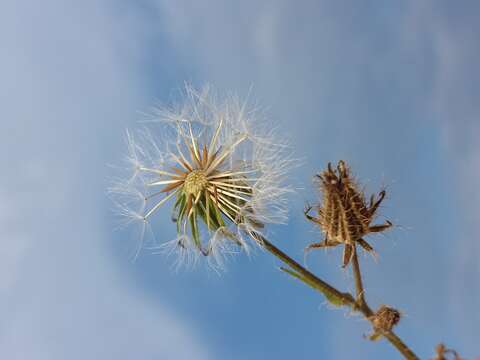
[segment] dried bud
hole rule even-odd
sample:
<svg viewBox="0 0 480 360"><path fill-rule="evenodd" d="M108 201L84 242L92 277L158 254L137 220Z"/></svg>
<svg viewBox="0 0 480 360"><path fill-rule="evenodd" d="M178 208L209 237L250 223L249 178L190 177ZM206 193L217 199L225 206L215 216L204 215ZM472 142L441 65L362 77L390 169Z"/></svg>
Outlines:
<svg viewBox="0 0 480 360"><path fill-rule="evenodd" d="M445 360L449 359L458 360L463 360L455 350L449 349L442 343L441 343L436 346L435 350L436 352L436 356L431 360Z"/></svg>
<svg viewBox="0 0 480 360"><path fill-rule="evenodd" d="M335 170L329 162L327 169L317 176L323 197L321 205L317 206L318 217L309 215L310 207L305 212L306 218L319 225L326 238L323 241L309 245L305 250L308 251L315 248L332 247L342 244L344 245L343 266L347 266L352 258L355 245L358 244L368 252L372 252L373 248L362 238L369 233L381 232L391 227L392 223L387 220L385 224L371 225L377 210L386 195L385 191L381 191L377 197L372 195L369 202L366 201L365 196L352 177L349 169L344 161L340 160Z"/></svg>
<svg viewBox="0 0 480 360"><path fill-rule="evenodd" d="M382 304L372 317L371 320L374 330L373 334L368 337L372 340L377 340L383 333L391 331L396 324L400 321L401 315L399 311L391 307Z"/></svg>

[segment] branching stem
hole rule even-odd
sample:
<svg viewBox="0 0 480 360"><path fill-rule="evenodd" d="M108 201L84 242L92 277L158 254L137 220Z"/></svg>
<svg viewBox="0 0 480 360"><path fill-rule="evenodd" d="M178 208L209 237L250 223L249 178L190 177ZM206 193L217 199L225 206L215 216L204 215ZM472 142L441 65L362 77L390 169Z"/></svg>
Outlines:
<svg viewBox="0 0 480 360"><path fill-rule="evenodd" d="M362 277L360 269L357 251L355 244L354 246L352 262L352 267L356 290L357 306L358 310L362 313L367 320L372 321L372 316L374 313L371 309L367 303L365 299L365 291L363 285ZM412 360L419 359L408 346L392 331L384 332L381 334L407 359Z"/></svg>
<svg viewBox="0 0 480 360"><path fill-rule="evenodd" d="M264 237L257 233L253 233L252 237L261 244L264 249L268 251L284 263L290 268L282 268L280 269L320 292L334 305L350 307L353 311L360 312L368 321L372 321L373 312L365 300L362 280L356 248L353 254L352 263L357 296L356 300L349 292L342 292L321 279L309 271L270 242ZM415 354L392 330L381 334L408 360L420 360Z"/></svg>

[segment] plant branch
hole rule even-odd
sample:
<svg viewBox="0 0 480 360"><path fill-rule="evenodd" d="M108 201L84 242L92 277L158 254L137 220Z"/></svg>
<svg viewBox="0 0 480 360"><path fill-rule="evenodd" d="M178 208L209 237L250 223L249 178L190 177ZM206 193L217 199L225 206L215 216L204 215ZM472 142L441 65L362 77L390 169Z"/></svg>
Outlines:
<svg viewBox="0 0 480 360"><path fill-rule="evenodd" d="M287 270L283 270L291 275L323 293L331 302L337 305L346 305L351 307L355 305L355 300L351 294L341 292L306 269L297 262L271 243L261 235L257 233L253 233L252 236L257 241L267 250L282 261L291 267L295 271Z"/></svg>
<svg viewBox="0 0 480 360"><path fill-rule="evenodd" d="M419 360L419 359L413 351L392 331L390 331L382 334L407 360Z"/></svg>
<svg viewBox="0 0 480 360"><path fill-rule="evenodd" d="M357 249L355 245L354 245L352 261L352 269L355 283L356 291L356 298L357 306L359 310L364 316L368 320L372 323L372 316L374 313L371 309L367 303L365 299L365 291L363 285L362 277L359 264ZM407 359L412 360L419 359L413 352L392 330L386 332L382 332L382 335Z"/></svg>
<svg viewBox="0 0 480 360"><path fill-rule="evenodd" d="M364 292L356 249L354 249L354 254L352 260L357 296L357 302L350 293L345 293L338 290L309 271L266 239L260 234L256 233L252 233L252 237L265 249L290 267L290 269L282 267L280 269L288 274L320 292L333 304L339 306L345 306L349 307L353 310L361 313L368 321L372 322L372 316L374 313L365 301ZM407 360L419 360L415 353L392 331L381 333Z"/></svg>
<svg viewBox="0 0 480 360"><path fill-rule="evenodd" d="M368 305L365 300L365 294L358 258L357 249L355 245L353 245L352 268L355 283L356 293L356 302L358 307L367 318L373 315L373 312Z"/></svg>

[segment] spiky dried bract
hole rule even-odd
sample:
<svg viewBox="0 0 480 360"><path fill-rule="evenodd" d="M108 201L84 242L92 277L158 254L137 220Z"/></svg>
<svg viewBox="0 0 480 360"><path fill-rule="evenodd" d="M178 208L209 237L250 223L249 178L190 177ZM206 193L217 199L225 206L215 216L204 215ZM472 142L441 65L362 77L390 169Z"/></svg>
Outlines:
<svg viewBox="0 0 480 360"><path fill-rule="evenodd" d="M162 131L163 139L157 141L150 131L137 135L135 142L129 134L129 162L133 164L134 175L113 190L117 193L129 194L147 190L144 194L144 210L133 212L121 201L125 214L147 221L169 200L173 205L172 218L177 226L178 239L168 245L169 252L180 253L182 257L192 259L201 254L208 257L215 268L221 267L224 256L235 252L235 246L248 250L247 240L253 232L260 233L266 224L284 222L287 216L286 195L290 190L282 182L291 163L286 144L277 141L270 125L255 117L258 113L234 97L219 98L207 87L199 92L187 86L185 103L177 109L155 109L155 118Z"/></svg>
<svg viewBox="0 0 480 360"><path fill-rule="evenodd" d="M312 244L307 247L306 251L316 248L331 247L344 243L343 263L344 267L348 265L354 253L354 247L357 243L370 253L374 249L362 238L369 233L384 231L393 225L388 221L381 225L371 225L377 210L385 196L385 191L381 191L376 199L373 194L368 205L365 199L365 196L351 176L350 171L345 162L340 160L335 170L329 162L327 169L317 176L323 197L322 205L317 206L318 217L309 215L311 207L306 209L305 214L308 219L318 224L325 235L325 239L321 242Z"/></svg>
<svg viewBox="0 0 480 360"><path fill-rule="evenodd" d="M370 340L376 340L383 334L392 330L394 326L396 326L400 320L401 316L400 312L394 308L390 307L386 305L381 305L372 317L371 320L373 327L373 333L369 336Z"/></svg>

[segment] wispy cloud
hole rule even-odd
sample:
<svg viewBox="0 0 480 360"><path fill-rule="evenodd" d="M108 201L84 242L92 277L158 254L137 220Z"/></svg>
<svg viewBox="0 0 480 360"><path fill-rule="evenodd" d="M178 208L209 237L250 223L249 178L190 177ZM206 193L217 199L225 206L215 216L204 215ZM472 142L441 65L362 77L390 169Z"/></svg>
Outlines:
<svg viewBox="0 0 480 360"><path fill-rule="evenodd" d="M456 202L451 204L460 214L457 225L458 229L451 241L450 250L451 265L448 278L452 311L457 320L453 325L458 331L465 332L465 342L472 341L480 318L479 312L467 310L476 308L480 300L480 289L477 284L480 276L480 240L477 229L480 218L480 193L479 189L480 177L480 74L478 70L478 59L480 55L480 46L477 37L479 27L476 20L480 11L480 5L475 2L463 3L456 6L447 2L440 4L433 1L427 1L420 4L415 2L412 6L410 28L411 34L422 33L425 37L412 38L413 43L431 51L434 60L432 64L433 82L432 91L429 100L429 111L443 129L444 142L449 151L450 170L455 181L452 190Z"/></svg>
<svg viewBox="0 0 480 360"><path fill-rule="evenodd" d="M0 291L1 297L0 354L10 358L83 358L87 357L204 359L212 356L195 330L159 302L154 304L138 290L134 290L105 250L110 233L106 232L100 200L104 194L107 159L120 143L127 119L136 117L135 110L147 108L143 94L145 54L155 53L164 81L173 71L161 61L172 54L162 54L154 40L165 39L178 53L178 61L196 72L193 77L246 93L252 84L261 103L272 106L268 114L289 132L300 155L307 154L308 166L297 174L305 181L327 161L347 157L362 176L385 171L387 181L396 180L389 203L396 209L384 209L416 229L377 242L387 262L365 267L368 274L367 290L374 301L397 300L400 308L405 306L408 316L398 329L426 355L440 334L453 337L461 349L475 348L476 307L480 297L475 286L480 270L476 259L480 250L475 236L479 213L478 182L480 163L478 108L478 74L475 61L480 49L476 41L476 4L464 7L429 1L380 6L377 2L343 5L330 1L312 1L299 4L283 1L229 3L225 2L151 1L158 6L158 17L135 7L117 2L87 1L76 5L54 0L45 2L19 1L1 3L0 30L3 55L0 61L2 110L1 133L0 223L3 246L0 255ZM368 345L358 336L365 327L359 322L352 328L350 318L343 322L335 312L327 324L319 324L331 346L321 351L338 358L379 356L378 347ZM419 301L405 289L424 295L426 283L432 290L428 301ZM432 318L440 325L415 339L418 327L431 325ZM379 350L386 358L393 353L387 344ZM338 338L358 341L346 347ZM461 194L453 205L451 191ZM447 213L453 216L442 222L440 216ZM380 275L371 266L382 266ZM429 267L433 255L437 265ZM295 223L297 231L307 228ZM291 245L299 250L305 243Z"/></svg>
<svg viewBox="0 0 480 360"><path fill-rule="evenodd" d="M388 181L396 180L391 193L393 206L401 210L388 209L406 228L396 230L395 241L379 241L388 262L381 262L382 272L378 275L368 266L372 285L369 289L374 300L385 301L385 294L406 306L409 316L399 330L413 335L416 326L428 326L433 321L439 322L438 312L445 327L431 330L430 337L422 333L422 339L408 338L424 354L431 350L438 336L450 337L463 349L473 349L475 330L461 330L479 322L470 320L480 297L476 285L479 273L478 260L479 248L475 236L478 219L478 186L479 170L478 73L475 62L480 50L476 40L478 5L454 5L430 1L380 5L376 2L340 4L330 1L293 3L244 1L241 6L231 6L219 1L210 2L208 7L184 2L157 1L171 34L172 43L199 68L204 77L227 87L248 89L251 84L262 102L273 106L270 114L289 131L300 153L307 153L310 168L304 174L312 174L327 161L346 157L372 174L386 171ZM336 357L372 357L377 350L360 344L335 347ZM354 328L339 322L338 329L331 332L333 344L335 337L357 338L362 325ZM429 285L438 295L425 294L425 283ZM421 302L411 297L412 292L426 297ZM399 252L409 259L398 257Z"/></svg>
<svg viewBox="0 0 480 360"><path fill-rule="evenodd" d="M189 324L160 302L153 302L126 279L126 273L117 267L113 257L106 251L110 235L102 221L105 199L107 146L113 132L120 141L124 125L141 105L143 93L138 87L142 80L133 66L139 60L136 56L144 38L142 22L130 18L134 9L118 8L108 2L86 1L80 3L19 1L2 3L0 7L1 40L4 52L0 62L2 110L0 163L2 170L0 181L0 236L3 242L0 257L0 357L11 359L133 359L205 359L210 357L206 347Z"/></svg>

